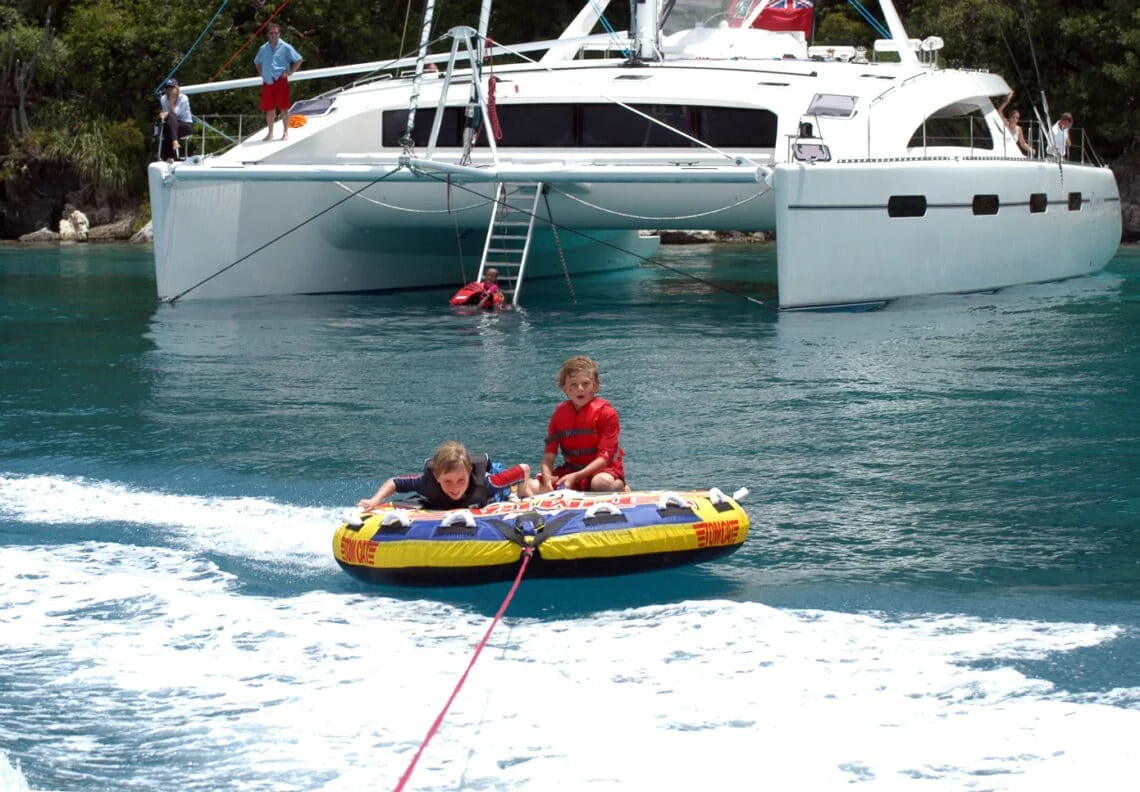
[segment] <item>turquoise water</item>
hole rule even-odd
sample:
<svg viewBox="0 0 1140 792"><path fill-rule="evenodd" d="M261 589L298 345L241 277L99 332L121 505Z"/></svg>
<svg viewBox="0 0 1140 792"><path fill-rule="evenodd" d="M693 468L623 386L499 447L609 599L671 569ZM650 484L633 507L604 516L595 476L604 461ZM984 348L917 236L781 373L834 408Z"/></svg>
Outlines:
<svg viewBox="0 0 1140 792"><path fill-rule="evenodd" d="M1140 756L1134 746L1140 714L1140 250L1126 249L1098 276L978 295L904 299L868 313L776 313L772 250L748 246L663 248L660 267L574 281L574 302L561 281L528 284L521 312L454 317L442 292L157 304L147 247L0 247L0 790L392 788L458 679L508 586L438 590L371 587L348 578L331 560L330 535L347 509L388 475L415 469L443 438L537 466L561 360L585 352L602 364L603 392L621 411L627 474L635 488L748 487L753 536L728 560L680 570L598 580L526 580L413 777L412 789L721 788L1128 789Z"/></svg>

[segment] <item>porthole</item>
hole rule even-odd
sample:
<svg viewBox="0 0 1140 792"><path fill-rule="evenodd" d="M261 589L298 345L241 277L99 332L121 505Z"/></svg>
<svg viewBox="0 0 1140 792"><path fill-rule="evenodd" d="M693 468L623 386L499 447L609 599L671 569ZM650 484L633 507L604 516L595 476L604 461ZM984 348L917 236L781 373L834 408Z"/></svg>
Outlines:
<svg viewBox="0 0 1140 792"><path fill-rule="evenodd" d="M975 195L973 198L972 207L974 215L997 215L999 208L999 200L997 195Z"/></svg>
<svg viewBox="0 0 1140 792"><path fill-rule="evenodd" d="M921 217L925 216L927 205L926 197L922 195L902 195L900 196L891 196L888 202L888 215L893 218L900 217Z"/></svg>

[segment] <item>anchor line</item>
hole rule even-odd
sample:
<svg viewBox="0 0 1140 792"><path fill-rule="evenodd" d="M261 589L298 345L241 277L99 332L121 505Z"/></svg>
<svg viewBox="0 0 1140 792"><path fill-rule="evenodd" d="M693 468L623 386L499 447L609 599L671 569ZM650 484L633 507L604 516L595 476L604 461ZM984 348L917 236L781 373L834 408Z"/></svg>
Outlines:
<svg viewBox="0 0 1140 792"><path fill-rule="evenodd" d="M548 222L553 229L564 231L586 240L594 244L607 247L639 260L644 264L656 266L709 287L740 298L772 311L779 311L777 308L762 300L755 298L740 291L701 277L665 263L655 258L643 256L606 240L596 238L578 229L555 222L553 218L545 219L522 207L518 207L517 211L529 215L534 215L535 219ZM462 189L477 195L478 193L464 184L452 181L452 186L457 189ZM432 172L417 170L420 175L440 181L445 181Z"/></svg>
<svg viewBox="0 0 1140 792"><path fill-rule="evenodd" d="M447 712L459 693L475 663L488 642L492 632L502 617L518 589L535 549L533 545L523 548L522 561L512 586L488 627L482 639L476 647L468 664L443 707L435 719L397 784L393 792L401 792L409 780L419 759L429 742L438 730Z"/></svg>
<svg viewBox="0 0 1140 792"><path fill-rule="evenodd" d="M358 190L352 192L311 216L289 228L243 256L225 266L179 293L163 300L165 302L174 303L186 295L253 256L311 222L315 220L371 187L385 180L400 170L404 166L399 166L378 179L366 184Z"/></svg>
<svg viewBox="0 0 1140 792"><path fill-rule="evenodd" d="M544 189L543 194L548 220L550 221L553 237L558 253L565 280L570 294L572 303L576 304L576 295L570 275L565 255L558 232L558 228L553 222L553 217L549 202L549 191Z"/></svg>

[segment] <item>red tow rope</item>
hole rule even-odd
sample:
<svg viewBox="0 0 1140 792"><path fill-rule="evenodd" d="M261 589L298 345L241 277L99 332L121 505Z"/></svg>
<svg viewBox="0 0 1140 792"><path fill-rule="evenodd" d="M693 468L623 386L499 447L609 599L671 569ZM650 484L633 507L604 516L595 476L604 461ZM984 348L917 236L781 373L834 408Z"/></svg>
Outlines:
<svg viewBox="0 0 1140 792"><path fill-rule="evenodd" d="M491 130L495 140L501 140L502 136L502 130L497 112L496 99L496 84L501 80L493 75L493 56L488 56L489 63L488 94L487 101L488 119ZM492 39L488 38L486 39L488 47L493 47L494 43Z"/></svg>
<svg viewBox="0 0 1140 792"><path fill-rule="evenodd" d="M492 74L488 80L488 99L487 104L489 125L496 141L502 139L502 132L496 105L496 85L499 79Z"/></svg>
<svg viewBox="0 0 1140 792"><path fill-rule="evenodd" d="M220 74L224 72L237 57L250 43L255 38L262 32L285 7L289 4L290 0L285 0L246 41L214 75L210 78L208 82L212 82L217 79Z"/></svg>
<svg viewBox="0 0 1140 792"><path fill-rule="evenodd" d="M486 645L495 626L501 619L518 588L534 551L534 546L524 548L522 563L511 588L480 642L477 646L468 665L444 706L434 721L396 786L394 792L401 792L407 783L422 753L441 725L444 717L461 689L480 654Z"/></svg>

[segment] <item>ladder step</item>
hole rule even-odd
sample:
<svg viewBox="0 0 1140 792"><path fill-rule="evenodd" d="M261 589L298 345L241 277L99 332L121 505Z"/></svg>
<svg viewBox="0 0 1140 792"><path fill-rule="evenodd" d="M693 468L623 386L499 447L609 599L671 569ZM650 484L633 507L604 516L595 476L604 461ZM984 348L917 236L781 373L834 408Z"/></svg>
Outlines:
<svg viewBox="0 0 1140 792"><path fill-rule="evenodd" d="M518 299L535 226L536 214L539 210L544 188L541 183L521 183L499 182L485 241L480 273L492 266L499 271L499 284L504 294L514 303Z"/></svg>

